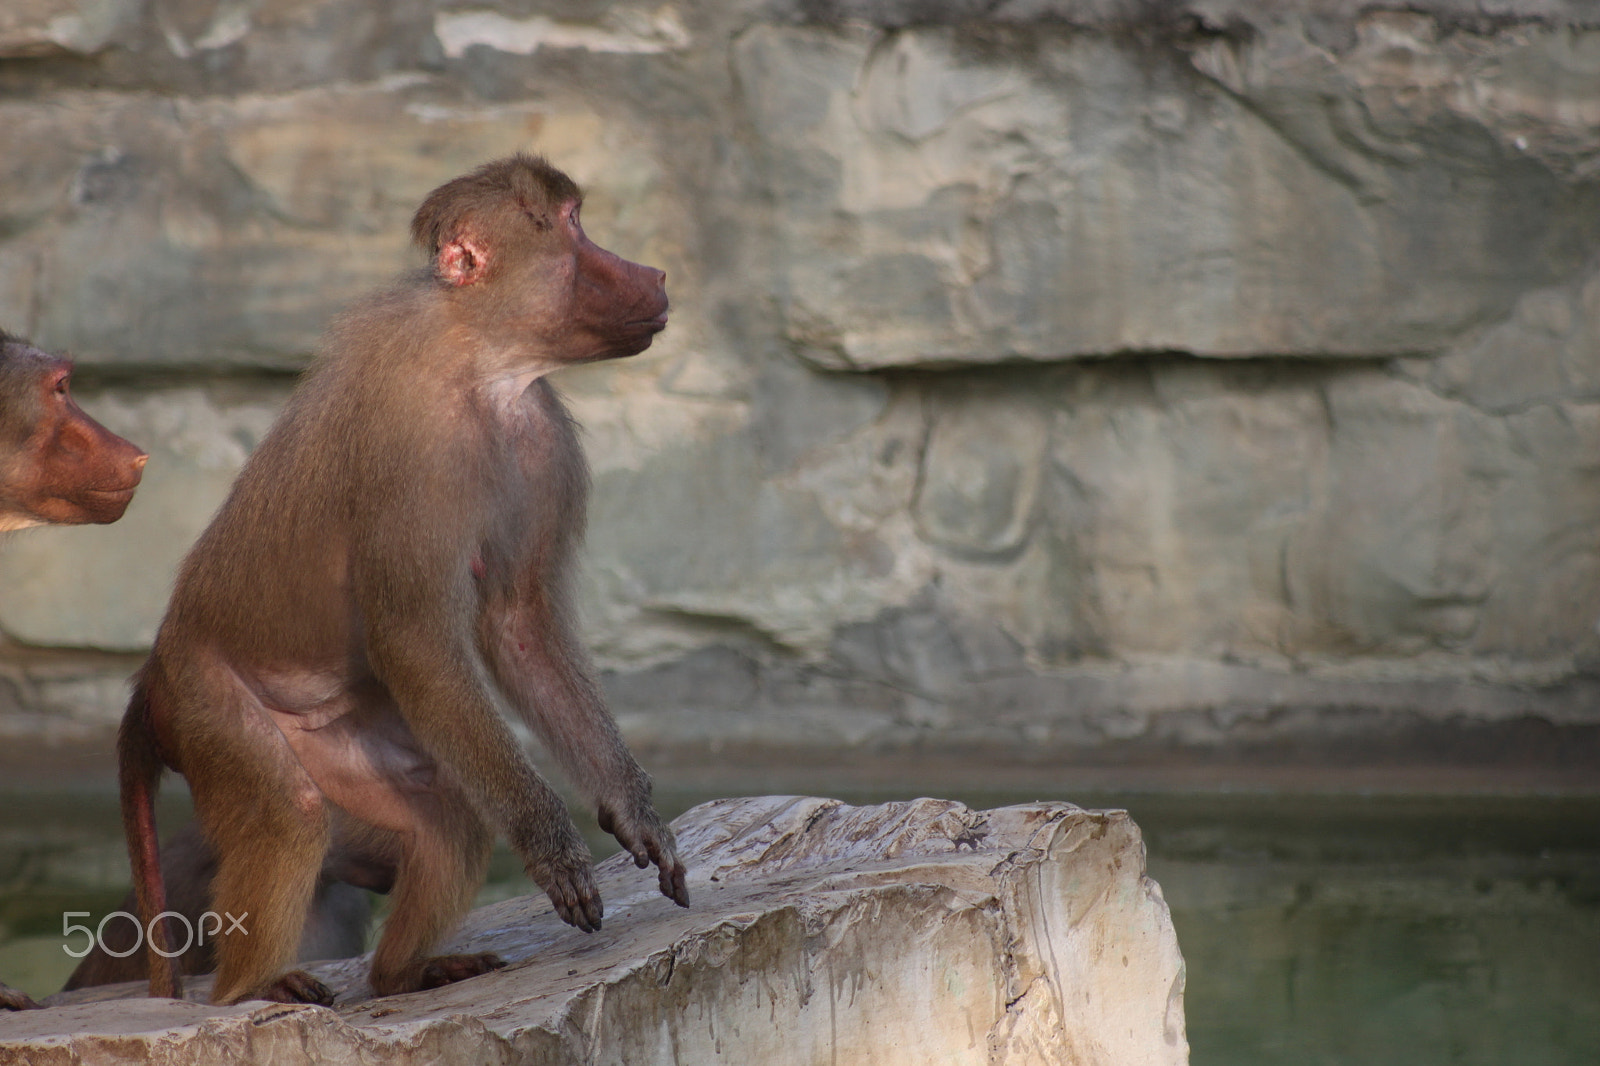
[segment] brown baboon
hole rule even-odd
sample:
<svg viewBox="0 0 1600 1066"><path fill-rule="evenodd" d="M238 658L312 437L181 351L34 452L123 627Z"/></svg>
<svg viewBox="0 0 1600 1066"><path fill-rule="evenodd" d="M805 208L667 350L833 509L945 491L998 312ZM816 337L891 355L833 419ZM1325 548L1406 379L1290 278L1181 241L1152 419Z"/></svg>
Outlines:
<svg viewBox="0 0 1600 1066"><path fill-rule="evenodd" d="M119 740L124 815L143 920L166 908L155 847L152 796L164 766L187 777L204 834L216 853L215 910L249 917L248 935L221 938L215 1002L259 998L328 1002L330 991L301 971L285 972L323 868L352 883L394 881L394 903L372 963L371 986L382 995L469 978L501 964L493 955L429 957L427 951L467 907L483 876L494 829L502 830L565 921L591 931L603 917L587 849L561 799L533 768L499 712L506 709L528 723L640 866L656 863L662 893L687 906L684 868L650 798L651 782L624 745L574 632L569 598L573 557L583 529L588 476L573 423L546 375L562 366L641 353L666 324L665 275L596 247L582 232L578 187L544 160L520 155L485 166L432 192L414 216L412 235L432 259L428 269L361 303L334 323L319 355L183 565L151 655L140 672ZM179 993L171 963L151 954L152 993Z"/></svg>
<svg viewBox="0 0 1600 1066"><path fill-rule="evenodd" d="M70 395L71 362L0 331L0 531L42 524L111 523L122 517L141 479L147 456L138 447L105 429L78 408ZM297 956L304 959L344 957L361 952L369 907L361 890L324 877L317 891L310 921ZM195 927L209 906L210 880L215 863L198 831L192 827L175 835L162 849L162 860L174 907ZM146 978L146 960L137 951L120 958L105 950L122 951L134 945L134 931L128 922L107 925L104 944L96 943L64 986L68 989ZM195 943L178 962L184 973L204 973L215 967L211 943ZM39 1006L21 992L0 984L0 1010Z"/></svg>
<svg viewBox="0 0 1600 1066"><path fill-rule="evenodd" d="M43 524L111 523L122 517L140 481L148 456L134 445L101 426L77 406L70 393L71 361L38 349L26 341L0 330L0 533ZM0 1009L33 1009L40 1006L23 992L0 983Z"/></svg>
<svg viewBox="0 0 1600 1066"><path fill-rule="evenodd" d="M107 430L77 407L70 393L71 361L42 351L23 340L0 330L0 532L47 524L113 523L123 515L141 479L148 456L136 446Z"/></svg>
<svg viewBox="0 0 1600 1066"><path fill-rule="evenodd" d="M216 867L215 857L194 822L170 837L160 848L160 861L169 909L183 916L192 932L182 953L173 962L182 975L211 973L216 967L216 935L201 937L202 926L210 934L228 927L220 918L206 918L213 913L211 889ZM363 889L336 879L342 871L326 867L315 890L307 921L293 958L301 960L348 958L362 953L371 912L369 900ZM138 940L131 922L118 921L107 924L63 986L64 991L149 978L147 954L137 950ZM118 909L130 913L137 912L136 895L131 889ZM387 892L388 884L368 882L363 887Z"/></svg>

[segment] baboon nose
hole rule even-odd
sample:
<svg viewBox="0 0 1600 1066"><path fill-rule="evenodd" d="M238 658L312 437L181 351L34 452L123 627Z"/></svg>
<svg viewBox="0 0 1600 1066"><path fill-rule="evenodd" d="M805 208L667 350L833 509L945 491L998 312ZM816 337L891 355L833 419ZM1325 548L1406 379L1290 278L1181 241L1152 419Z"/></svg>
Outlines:
<svg viewBox="0 0 1600 1066"><path fill-rule="evenodd" d="M149 456L143 453L136 457L133 464L135 469L142 470L147 464Z"/></svg>

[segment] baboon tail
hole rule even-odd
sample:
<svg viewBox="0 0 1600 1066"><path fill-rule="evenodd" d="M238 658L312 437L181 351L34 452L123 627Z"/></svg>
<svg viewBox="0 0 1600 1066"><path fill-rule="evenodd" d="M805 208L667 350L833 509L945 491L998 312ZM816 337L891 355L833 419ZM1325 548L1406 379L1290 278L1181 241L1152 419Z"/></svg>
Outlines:
<svg viewBox="0 0 1600 1066"><path fill-rule="evenodd" d="M180 979L173 960L165 921L152 925L153 918L167 910L166 891L160 863L154 804L164 766L151 722L149 696L143 677L135 680L135 688L119 730L117 748L122 819L128 846L140 924L148 933L146 948L149 963L150 993L153 997L182 998Z"/></svg>

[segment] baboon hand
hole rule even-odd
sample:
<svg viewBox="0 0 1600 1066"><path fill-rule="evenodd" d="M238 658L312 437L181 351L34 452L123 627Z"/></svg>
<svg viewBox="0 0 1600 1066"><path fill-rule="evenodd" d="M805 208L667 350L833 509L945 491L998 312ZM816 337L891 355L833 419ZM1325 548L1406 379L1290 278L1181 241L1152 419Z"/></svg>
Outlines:
<svg viewBox="0 0 1600 1066"><path fill-rule="evenodd" d="M545 890L561 920L586 932L598 931L602 927L603 904L592 874L591 863L587 850L579 841L577 849L564 849L559 853L527 868L528 875Z"/></svg>
<svg viewBox="0 0 1600 1066"><path fill-rule="evenodd" d="M653 863L658 867L660 892L682 907L689 907L689 895L686 883L686 868L677 855L675 838L670 828L663 823L654 808L647 802L635 806L627 817L619 817L610 806L602 804L599 809L597 819L601 828L612 835L633 856L636 866L642 869Z"/></svg>

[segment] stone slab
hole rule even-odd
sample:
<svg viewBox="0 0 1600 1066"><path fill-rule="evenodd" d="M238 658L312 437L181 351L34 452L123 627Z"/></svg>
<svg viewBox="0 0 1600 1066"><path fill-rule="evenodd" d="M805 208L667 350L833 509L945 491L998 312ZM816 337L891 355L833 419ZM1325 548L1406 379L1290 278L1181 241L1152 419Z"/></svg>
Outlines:
<svg viewBox="0 0 1600 1066"><path fill-rule="evenodd" d="M927 799L857 808L826 798L764 797L715 801L693 809L673 823L690 867L693 907L681 910L655 893L654 877L618 855L598 868L608 913L603 931L588 936L559 923L543 897L513 899L475 911L447 950L497 950L512 964L503 971L430 992L374 1000L364 985L365 959L313 966L340 994L333 1008L249 1003L221 1009L197 1002L59 995L52 1009L0 1017L0 1063L32 1066L239 1061L287 1063L662 1063L728 1061L767 1063L1185 1063L1184 969L1161 889L1145 875L1143 841L1127 813L1041 803L978 812L952 801ZM99 996L139 996L140 988L121 986ZM204 996L206 978L186 989L191 998Z"/></svg>

